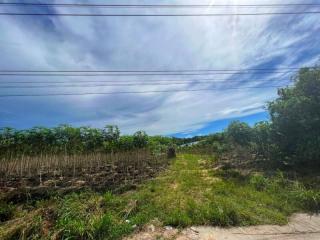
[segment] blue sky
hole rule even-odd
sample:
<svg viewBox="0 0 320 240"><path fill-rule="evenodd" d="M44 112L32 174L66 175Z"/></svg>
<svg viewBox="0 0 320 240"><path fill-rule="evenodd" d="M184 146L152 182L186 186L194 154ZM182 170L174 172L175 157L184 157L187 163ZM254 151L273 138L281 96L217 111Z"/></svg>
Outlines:
<svg viewBox="0 0 320 240"><path fill-rule="evenodd" d="M265 111L241 117L237 117L219 120L211 122L210 122L205 126L197 130L193 131L180 133L172 134L172 136L180 138L186 138L194 136L199 136L206 135L209 133L213 133L220 132L228 127L229 124L233 121L242 121L247 123L251 126L254 126L255 123L262 121L267 121L269 120L269 116L267 112Z"/></svg>
<svg viewBox="0 0 320 240"><path fill-rule="evenodd" d="M111 70L212 69L271 68L311 66L319 61L320 45L320 14L310 15L265 16L191 17L142 17L138 18L128 17L94 17L30 16L0 16L0 69L63 70ZM34 126L53 126L64 123L80 126L102 127L107 124L117 124L124 133L131 133L141 129L145 130L150 134L159 134L181 136L189 136L218 131L225 128L228 122L238 118L251 124L268 118L264 108L265 104L276 97L276 87L264 88L249 88L273 85L287 86L293 73L270 73L268 74L253 74L210 76L174 76L169 78L175 80L189 80L185 85L174 86L170 85L126 86L107 86L23 89L10 89L0 86L0 94L65 93L172 90L176 89L217 88L213 91L106 95L35 97L22 97L0 98L0 127L9 126L19 128L28 128ZM29 81L40 81L44 82L63 81L71 84L87 81L89 77L16 77L0 76L0 82ZM168 76L141 77L90 77L90 81L97 80L153 82L160 80L169 80ZM283 1L234 1L202 1L203 4L218 4L283 3ZM196 12L254 12L259 10L231 8L213 10L201 9ZM47 7L42 9L30 8L31 12L72 12L61 8ZM220 82L203 84L199 86L194 83L201 78L216 79ZM162 1L161 3L180 4L199 4L199 1ZM24 12L24 9L1 7L1 11ZM86 13L109 12L105 8L104 9L82 10ZM130 4L159 3L158 1L130 1ZM305 10L293 8L285 11L298 11ZM268 9L263 11L281 11L281 9ZM287 1L293 3L304 3L304 1ZM143 14L148 10L138 10ZM161 13L159 9L151 13ZM112 4L120 1L107 1ZM103 0L94 3L105 3Z"/></svg>

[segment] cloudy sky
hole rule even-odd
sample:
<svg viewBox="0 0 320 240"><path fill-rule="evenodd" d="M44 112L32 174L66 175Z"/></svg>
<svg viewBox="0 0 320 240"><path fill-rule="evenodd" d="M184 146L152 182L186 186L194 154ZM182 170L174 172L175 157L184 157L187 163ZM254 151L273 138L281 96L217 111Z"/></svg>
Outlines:
<svg viewBox="0 0 320 240"><path fill-rule="evenodd" d="M275 70L261 73L255 71L231 74L168 75L112 76L0 76L0 127L9 126L19 128L28 128L34 126L55 126L62 123L100 127L110 124L117 124L124 133L130 133L142 129L151 134L186 136L218 131L224 128L229 121L238 119L252 123L269 118L264 109L265 103L275 98L277 86L287 86L294 72L282 69L313 65L319 61L320 45L320 14L299 15L227 16L211 17L74 17L66 16L0 16L0 70L49 70L58 71L81 70L143 70L253 69L270 69ZM156 14L181 13L236 13L320 11L320 7L260 8L248 8L236 7L205 9L123 9L89 8L75 9L50 6L38 7L0 6L0 12L67 13L126 13ZM23 97L1 95L14 95L74 93L98 93L135 92L137 93L115 94ZM283 1L249 1L245 0L219 1L204 1L201 4L243 4L284 3ZM199 1L161 1L161 4L199 4ZM159 1L130 1L130 4L151 4ZM207 91L177 91L193 89L211 89ZM108 4L129 3L124 1L108 1ZM108 82L125 84L115 86L106 86ZM288 0L286 3L300 3ZM94 3L107 3L99 0Z"/></svg>

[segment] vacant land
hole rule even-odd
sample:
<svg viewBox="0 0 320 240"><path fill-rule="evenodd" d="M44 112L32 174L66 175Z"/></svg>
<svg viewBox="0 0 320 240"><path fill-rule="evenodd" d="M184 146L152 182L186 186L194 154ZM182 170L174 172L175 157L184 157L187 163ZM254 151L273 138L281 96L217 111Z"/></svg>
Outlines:
<svg viewBox="0 0 320 240"><path fill-rule="evenodd" d="M247 175L243 175L232 169L213 169L215 158L189 154L181 154L174 160L167 170L161 173L156 177L135 188L121 193L84 191L69 194L65 196L58 196L45 200L30 200L19 204L1 203L1 218L4 222L0 226L0 239L15 239L25 237L31 239L119 239L135 231L138 232L151 224L155 226L168 226L180 228L195 225L230 226L245 226L263 224L286 224L290 215L295 212L307 211L312 212L319 210L319 190L306 189L301 182L289 180L279 172L272 176L266 177L258 173Z"/></svg>

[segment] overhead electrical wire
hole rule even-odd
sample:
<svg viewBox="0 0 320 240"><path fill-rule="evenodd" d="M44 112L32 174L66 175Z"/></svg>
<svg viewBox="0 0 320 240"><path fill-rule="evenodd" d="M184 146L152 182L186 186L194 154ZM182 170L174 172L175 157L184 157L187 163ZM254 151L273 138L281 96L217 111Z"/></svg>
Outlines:
<svg viewBox="0 0 320 240"><path fill-rule="evenodd" d="M250 74L283 73L285 74L293 72L301 68L249 68L247 69L207 69L167 70L29 70L0 70L0 74L19 74L22 76L28 76L29 74L40 75L47 75L54 76L59 74L82 73L99 73L112 74L116 76L121 76L124 74L132 74L133 76L148 75L176 75L180 76L192 74L198 75L209 74ZM19 84L26 83L37 84L42 83L47 85L22 85L17 86L13 85L0 85L0 89L17 88L17 89L28 88L60 88L68 87L79 88L111 86L119 87L130 86L147 86L160 85L164 86L169 85L183 85L190 84L194 85L207 84L214 84L215 82L232 83L241 83L242 79L218 79L206 78L204 79L162 79L146 81L138 79L131 79L131 81L125 80L128 82L114 80L96 81L104 84L87 84L91 82L89 80L76 82L64 81L5 81L7 82L0 81L1 84ZM66 96L89 95L101 95L124 94L162 93L179 92L193 92L219 90L244 89L257 88L273 88L284 87L280 85L271 85L266 86L260 85L272 81L274 83L275 79L262 80L263 81L258 80L251 80L251 83L256 83L259 81L260 86L244 87L222 87L194 89L176 89L160 90L138 91L124 91L102 92L69 93L61 93L19 94L1 94L0 97L29 97L52 96ZM69 83L66 85L56 85L62 83ZM54 85L48 85L48 83L54 83ZM86 85L78 85L82 83L86 83ZM76 76L81 76L85 74L80 74Z"/></svg>
<svg viewBox="0 0 320 240"><path fill-rule="evenodd" d="M241 69L239 73L237 69L215 69L203 70L205 69L197 70L193 69L185 70L0 70L0 75L13 77L12 76L24 77L35 76L37 77L42 76L71 76L75 77L92 76L132 76L155 75L175 75L181 77L187 75L205 75L228 74L234 75L241 74L265 74L270 73L277 74L281 73L281 76L295 72L296 68L279 68L276 70L283 70L287 69L287 71L274 71L277 69L265 68L256 69L250 68L252 69ZM65 83L69 84L74 83L78 84L85 83L110 83L108 84L126 85L134 83L140 85L152 83L153 84L166 82L166 84L170 83L174 84L179 83L179 84L201 82L226 82L224 81L233 82L238 81L238 79L222 78L219 79L215 78L202 78L194 79L186 78L164 79L123 79L121 78L116 80L112 79L96 80L77 80L73 82L71 81L40 81L36 80L20 81L0 81L0 84L51 84L58 84ZM239 79L239 81L243 81L243 79ZM87 71L91 74L86 74ZM70 74L72 73L78 73L76 74Z"/></svg>
<svg viewBox="0 0 320 240"><path fill-rule="evenodd" d="M76 82L72 81L0 81L0 86L1 88L1 84L72 84L77 84L98 83L105 83L112 84L125 85L134 83L135 84L139 84L143 85L144 83L148 84L161 83L169 84L170 83L190 83L203 82L207 83L222 82L240 82L245 80L243 79L227 79L229 78L221 79L213 79L209 78L207 79L181 79L183 80L175 79L169 79L147 80L124 80L120 81L110 80L99 81L83 80L84 81L77 80ZM252 80L255 81L261 81L259 80Z"/></svg>
<svg viewBox="0 0 320 240"><path fill-rule="evenodd" d="M41 85L15 86L11 85L7 86L8 85L2 86L0 84L0 89L11 88L15 89L30 88L58 88L73 87L77 88L98 87L117 86L121 87L126 86L157 86L178 85L194 84L199 85L205 84L224 83L237 83L244 81L237 81L221 80L219 81L201 81L179 82L172 82L166 83L152 82L130 83L120 83L98 84L94 84L84 85L74 84L60 85L56 85L57 83L53 85ZM250 83L254 82L265 83L272 80L250 80ZM275 81L277 80L273 80L271 81Z"/></svg>
<svg viewBox="0 0 320 240"><path fill-rule="evenodd" d="M123 72L128 73L128 72L132 73L149 72L153 73L164 72L231 72L229 71L234 72L255 71L267 71L288 70L298 70L304 67L280 67L276 68L249 68L227 69L184 69L170 70L166 69L158 70L104 70L82 70L84 69L78 70L69 70L71 69L65 70L42 70L20 69L16 70L12 69L0 69L0 72L11 73L21 72L24 73L52 73L61 72L66 73L73 72L71 73L78 72L102 72L121 73ZM313 67L305 67L306 68L315 68Z"/></svg>
<svg viewBox="0 0 320 240"><path fill-rule="evenodd" d="M163 74L183 76L185 74L189 75L190 74L200 75L205 74L219 74L223 73L228 74L240 74L283 73L285 74L293 72L300 68L263 68L257 69L252 68L250 69L202 69L198 70L194 69L184 70L0 70L0 74L21 74L21 76L28 76L28 74L44 74L52 76L57 75L60 73L64 74L67 73L101 73L112 74L116 76L121 76L124 74L133 74L133 76L139 76L140 74L161 75ZM123 81L108 80L102 81L94 81L105 84L94 84L88 85L89 80L76 82L58 81L9 81L4 82L0 81L1 84L19 84L26 83L37 84L42 83L47 85L40 85L16 86L12 85L6 86L0 85L0 89L15 88L55 88L70 87L77 88L92 87L115 86L121 87L128 86L147 86L160 85L164 86L169 85L181 85L190 84L194 85L207 84L214 84L215 82L232 83L241 83L242 79L239 80L235 79L217 79L208 78L204 79L164 79L145 81L137 79L132 79L126 83ZM220 90L245 89L256 88L273 88L284 87L280 85L273 85L261 86L243 87L220 87L212 88L190 89L176 89L140 91L124 91L102 92L69 93L62 93L18 94L1 94L0 98L9 97L24 97L59 96L95 95L129 94L159 93L182 92L194 92ZM274 82L274 80L259 80L260 85L270 81ZM258 83L258 79L250 82ZM57 85L62 83L69 83L66 85ZM87 83L87 85L78 85L82 83ZM55 85L48 85L48 83L54 83ZM284 71L279 72L279 70L288 70Z"/></svg>
<svg viewBox="0 0 320 240"><path fill-rule="evenodd" d="M286 7L311 7L309 6L315 7L320 6L320 4L316 3L294 3L272 4L105 4L83 3L48 3L28 2L30 3L22 2L1 2L0 5L15 6L33 6L46 7L50 6L59 7L86 7L109 8L215 8L238 7L264 7L262 8L271 7L281 8Z"/></svg>
<svg viewBox="0 0 320 240"><path fill-rule="evenodd" d="M295 72L300 68L261 68L259 69L249 68L247 69L206 69L172 70L0 70L0 76L73 76L77 77L80 76L126 76L159 75L210 75L241 74L256 74L279 73L288 73Z"/></svg>
<svg viewBox="0 0 320 240"><path fill-rule="evenodd" d="M29 94L0 94L0 98L11 97L39 97L60 96L72 96L93 95L104 95L125 94L141 94L156 93L160 93L181 92L197 92L204 91L225 90L249 89L262 88L274 88L285 87L280 85L275 85L273 86L263 86L241 87L237 87L219 88L215 88L193 89L184 89L164 90L160 90L138 91L128 91L106 92L95 92L73 93L59 93Z"/></svg>
<svg viewBox="0 0 320 240"><path fill-rule="evenodd" d="M35 77L39 76L54 77L60 76L75 77L87 77L114 76L112 77L119 76L161 76L159 75L166 76L186 76L207 75L238 75L249 74L247 73L239 73L241 72L235 73L224 73L220 72L222 73L149 73L133 74L127 73L129 74L108 74L110 73L104 74L23 74L17 73L19 74L3 73L5 74L0 73L0 76L8 76L6 77L15 76L21 76L26 77L30 76ZM274 73L291 73L289 72L271 72ZM259 72L261 73L251 73L254 74L269 74L267 73L263 73Z"/></svg>
<svg viewBox="0 0 320 240"><path fill-rule="evenodd" d="M0 12L0 16L54 16L77 17L213 17L236 16L258 16L281 15L305 15L320 14L320 11L299 11L295 12L266 12L244 13L200 13L190 14L186 13L178 14L113 14L103 13L99 14L85 13L38 13L32 12L33 13L11 12Z"/></svg>

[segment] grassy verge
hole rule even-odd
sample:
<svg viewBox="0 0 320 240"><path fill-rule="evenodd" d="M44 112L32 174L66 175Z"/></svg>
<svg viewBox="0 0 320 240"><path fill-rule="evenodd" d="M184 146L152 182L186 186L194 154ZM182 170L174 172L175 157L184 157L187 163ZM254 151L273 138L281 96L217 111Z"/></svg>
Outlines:
<svg viewBox="0 0 320 240"><path fill-rule="evenodd" d="M213 160L195 155L185 154L177 157L168 170L156 178L151 180L140 186L136 190L117 195L110 192L102 194L91 192L85 192L78 194L70 194L65 197L37 203L30 209L45 209L33 219L43 224L37 224L38 228L33 232L41 232L40 239L49 238L54 236L58 239L119 239L137 229L152 220L157 219L165 225L183 227L191 225L210 225L223 226L269 224L286 224L288 215L298 211L316 211L320 209L320 191L308 190L300 183L286 180L280 172L273 177L267 178L261 175L244 176L233 170L215 171L206 169L207 162ZM3 211L5 216L9 215L8 211L13 211L11 206ZM3 225L0 229L0 235L6 225Z"/></svg>

